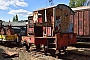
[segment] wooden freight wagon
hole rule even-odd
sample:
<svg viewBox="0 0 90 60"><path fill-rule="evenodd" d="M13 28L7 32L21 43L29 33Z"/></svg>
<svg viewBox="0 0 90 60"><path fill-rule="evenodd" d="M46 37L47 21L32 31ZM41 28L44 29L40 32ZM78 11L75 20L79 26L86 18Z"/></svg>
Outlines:
<svg viewBox="0 0 90 60"><path fill-rule="evenodd" d="M58 50L62 49L65 50L65 48L69 45L76 44L77 40L76 39L76 34L74 32L73 28L73 24L74 20L69 18L71 17L69 16L72 16L72 18L74 17L74 13L71 8L66 5L62 4L58 4L58 5L45 8L44 8L37 10L33 11L33 16L29 17L31 16L28 17L27 32L27 36L22 36L22 41L26 41L24 42L32 44L30 43L32 43L36 45L36 48L40 48L40 45L43 44L46 51L46 49L49 49L54 47L57 51ZM49 45L52 44L53 44L54 42L54 45Z"/></svg>
<svg viewBox="0 0 90 60"><path fill-rule="evenodd" d="M75 12L74 19L74 32L77 33L77 38L81 40L82 39L83 40L84 38L84 40L88 39L89 41L90 37L90 6L83 6L81 7L73 8L71 9ZM73 19L72 17L71 19Z"/></svg>

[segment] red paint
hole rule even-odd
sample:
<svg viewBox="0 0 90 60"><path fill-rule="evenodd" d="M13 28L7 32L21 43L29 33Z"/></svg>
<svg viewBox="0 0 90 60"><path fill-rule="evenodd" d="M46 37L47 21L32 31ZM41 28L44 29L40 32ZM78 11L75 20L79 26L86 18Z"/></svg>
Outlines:
<svg viewBox="0 0 90 60"><path fill-rule="evenodd" d="M88 10L83 10L79 11L75 11L74 20L74 33L77 33L77 35L82 36L90 36L90 25L89 27L90 23L90 20L89 22L90 18L90 11Z"/></svg>
<svg viewBox="0 0 90 60"><path fill-rule="evenodd" d="M51 36L52 31L51 33L51 27L43 27L43 31L45 35L46 33L46 36Z"/></svg>
<svg viewBox="0 0 90 60"><path fill-rule="evenodd" d="M57 35L57 49L61 49L63 47L68 46L74 44L76 44L77 43L76 34L72 33L61 33L63 34L59 33Z"/></svg>
<svg viewBox="0 0 90 60"><path fill-rule="evenodd" d="M46 45L47 41L47 39L45 38L35 38L35 45L42 44Z"/></svg>
<svg viewBox="0 0 90 60"><path fill-rule="evenodd" d="M28 43L35 43L35 41L34 36L22 36L22 40L28 42L29 39L31 41Z"/></svg>
<svg viewBox="0 0 90 60"><path fill-rule="evenodd" d="M57 49L61 49L63 47L68 46L68 34L62 34L58 33L57 36Z"/></svg>
<svg viewBox="0 0 90 60"><path fill-rule="evenodd" d="M47 36L51 36L51 27L46 27L46 32Z"/></svg>
<svg viewBox="0 0 90 60"><path fill-rule="evenodd" d="M47 39L45 38L36 38L33 36L22 36L22 40L28 42L29 39L31 41L28 43L33 43L37 45L39 44L43 44L46 45L47 41Z"/></svg>
<svg viewBox="0 0 90 60"><path fill-rule="evenodd" d="M69 45L76 44L77 43L76 34L70 33L69 36Z"/></svg>
<svg viewBox="0 0 90 60"><path fill-rule="evenodd" d="M40 18L42 17L38 18L38 22L41 23L42 23L42 18Z"/></svg>
<svg viewBox="0 0 90 60"><path fill-rule="evenodd" d="M34 33L34 28L29 28L29 32L32 33Z"/></svg>

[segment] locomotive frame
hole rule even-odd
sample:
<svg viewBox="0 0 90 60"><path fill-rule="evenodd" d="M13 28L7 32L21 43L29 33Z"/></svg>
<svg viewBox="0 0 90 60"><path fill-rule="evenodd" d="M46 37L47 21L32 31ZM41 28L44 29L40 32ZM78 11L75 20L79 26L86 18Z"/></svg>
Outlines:
<svg viewBox="0 0 90 60"><path fill-rule="evenodd" d="M43 44L45 49L45 50L50 48L51 46L52 48L52 44L49 48L49 44L53 42L55 45L55 50L59 50L61 49L65 50L68 45L76 44L77 43L76 34L75 32L74 34L73 26L74 28L73 22L74 24L74 20L75 19L70 19L71 16L74 18L74 13L70 7L66 5L62 4L58 4L58 5L45 8L44 8L37 10L33 11L33 16L29 16L28 18L27 31L27 36L22 36L22 42L24 42L24 41L28 44L32 44L32 43L36 45L36 47L39 47L40 49L40 44Z"/></svg>

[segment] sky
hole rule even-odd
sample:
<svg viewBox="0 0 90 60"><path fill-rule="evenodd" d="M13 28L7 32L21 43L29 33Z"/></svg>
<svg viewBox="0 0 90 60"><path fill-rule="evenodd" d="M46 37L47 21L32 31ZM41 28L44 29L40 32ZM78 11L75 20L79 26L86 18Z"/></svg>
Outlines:
<svg viewBox="0 0 90 60"><path fill-rule="evenodd" d="M30 14L35 10L46 7L51 6L48 0L0 0L0 20L7 21L8 23L9 20L12 21L14 15L15 17L16 13L18 15L18 19L19 21L21 20L25 20L29 19L27 18L29 14ZM60 4L64 4L69 5L69 0L53 0L54 5Z"/></svg>

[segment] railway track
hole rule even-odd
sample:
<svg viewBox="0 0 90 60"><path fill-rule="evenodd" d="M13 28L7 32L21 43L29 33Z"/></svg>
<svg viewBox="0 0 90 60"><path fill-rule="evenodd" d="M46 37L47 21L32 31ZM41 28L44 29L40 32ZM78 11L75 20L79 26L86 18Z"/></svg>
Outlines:
<svg viewBox="0 0 90 60"><path fill-rule="evenodd" d="M74 54L79 56L90 57L90 55L86 54L75 53L73 52L69 52L69 54Z"/></svg>
<svg viewBox="0 0 90 60"><path fill-rule="evenodd" d="M90 60L90 53L89 55L87 54L83 54L71 52L68 52L68 54L61 55L61 54L56 55L57 60L58 59L67 60Z"/></svg>
<svg viewBox="0 0 90 60"><path fill-rule="evenodd" d="M8 47L7 46L8 49L17 51L21 53L22 52L24 52L26 55L26 52L29 56L27 57L33 57L37 60L37 59L41 60L45 59L43 60L52 60L50 59L55 60L89 60L90 58L89 59L90 55L90 49L88 48L74 48L72 47L67 49L71 49L72 50L67 50L68 53L66 54L54 54L55 51L50 50L51 53L47 53L49 54L47 55L45 55L44 50L38 50L38 51L33 49L35 49L34 47L31 52L28 52L24 49L26 48L20 47L20 48L15 45L13 46L16 46L12 48ZM83 51L80 51L81 50ZM51 52L51 51L52 51L53 52ZM85 51L85 52L84 53L84 51Z"/></svg>

